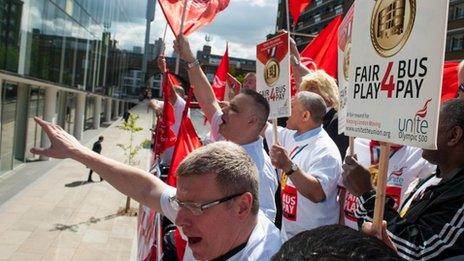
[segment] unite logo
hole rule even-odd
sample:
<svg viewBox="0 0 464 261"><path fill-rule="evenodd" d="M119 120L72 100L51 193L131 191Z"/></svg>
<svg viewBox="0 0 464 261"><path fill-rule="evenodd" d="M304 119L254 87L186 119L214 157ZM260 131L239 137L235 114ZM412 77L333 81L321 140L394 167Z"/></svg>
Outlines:
<svg viewBox="0 0 464 261"><path fill-rule="evenodd" d="M419 142L423 143L427 142L427 137L429 125L428 121L426 119L429 103L433 100L430 98L425 101L425 102L422 108L417 111L413 118L400 118L398 121L398 131L399 129L398 137L404 141Z"/></svg>
<svg viewBox="0 0 464 261"><path fill-rule="evenodd" d="M219 76L216 75L214 78L213 83L213 87L216 88L224 88L226 85L226 81L221 80L219 77Z"/></svg>

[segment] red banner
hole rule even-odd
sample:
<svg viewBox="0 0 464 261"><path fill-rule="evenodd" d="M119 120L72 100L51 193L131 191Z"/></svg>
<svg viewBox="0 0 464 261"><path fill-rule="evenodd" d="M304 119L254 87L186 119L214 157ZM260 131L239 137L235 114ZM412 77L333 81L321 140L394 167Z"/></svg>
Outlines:
<svg viewBox="0 0 464 261"><path fill-rule="evenodd" d="M229 66L228 45L224 54L224 55L221 60L217 69L212 86L215 96L217 100L222 101L224 100L226 86L226 82L228 77Z"/></svg>
<svg viewBox="0 0 464 261"><path fill-rule="evenodd" d="M175 117L173 105L169 103L169 98L171 94L169 85L173 85L172 81L176 78L167 71L164 78L162 87L164 96L163 98L164 104L162 117L158 118L156 129L155 140L155 145L154 149L156 155L160 155L162 153L168 148L175 145L176 139L176 135L172 128L175 122Z"/></svg>
<svg viewBox="0 0 464 261"><path fill-rule="evenodd" d="M212 22L216 15L227 7L230 1L228 0L158 0L160 6L170 27L175 35L179 34L182 21L182 16L185 2L187 3L182 34L187 36L197 30L201 27Z"/></svg>
<svg viewBox="0 0 464 261"><path fill-rule="evenodd" d="M310 0L289 0L289 11L293 21L293 27L295 27L298 21L300 15L304 10L312 1Z"/></svg>

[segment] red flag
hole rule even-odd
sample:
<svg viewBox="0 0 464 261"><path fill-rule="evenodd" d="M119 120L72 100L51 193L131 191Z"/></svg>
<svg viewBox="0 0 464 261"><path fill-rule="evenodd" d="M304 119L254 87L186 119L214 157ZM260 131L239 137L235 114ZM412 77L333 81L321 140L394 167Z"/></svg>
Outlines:
<svg viewBox="0 0 464 261"><path fill-rule="evenodd" d="M300 54L302 58L302 62L309 67L305 62L305 58L309 58L317 65L318 69L324 69L326 73L333 77L337 80L338 47L337 49L338 39L338 29L342 21L342 16L340 15L335 18L328 24L324 30L320 32L318 36L311 41Z"/></svg>
<svg viewBox="0 0 464 261"><path fill-rule="evenodd" d="M216 99L223 102L225 93L226 83L228 76L227 76L229 68L229 67L229 66L228 45L224 54L220 62L213 81L212 87L215 94Z"/></svg>
<svg viewBox="0 0 464 261"><path fill-rule="evenodd" d="M172 128L174 124L175 120L174 107L170 104L169 100L170 94L171 96L169 85L173 85L172 80L176 78L167 71L164 78L162 87L164 96L163 98L164 104L162 117L158 118L156 129L155 140L155 145L154 149L156 155L160 155L162 153L168 148L175 145L176 139L176 135Z"/></svg>
<svg viewBox="0 0 464 261"><path fill-rule="evenodd" d="M234 77L230 74L228 72L227 77L227 84L229 87L233 92L233 96L237 95L240 92L241 86L240 82Z"/></svg>
<svg viewBox="0 0 464 261"><path fill-rule="evenodd" d="M298 21L300 15L304 10L312 1L313 0L289 0L288 5L289 3L289 11L293 21L293 27L295 27Z"/></svg>
<svg viewBox="0 0 464 261"><path fill-rule="evenodd" d="M183 35L188 35L197 30L201 27L210 23L218 13L225 9L229 5L229 0L187 0L187 4L184 21L183 31ZM158 0L160 6L172 31L176 36L179 34L184 6L184 0Z"/></svg>
<svg viewBox="0 0 464 261"><path fill-rule="evenodd" d="M442 89L441 100L443 102L457 97L458 91L458 67L459 63L457 62L449 62L445 61L443 71Z"/></svg>
<svg viewBox="0 0 464 261"><path fill-rule="evenodd" d="M176 187L176 174L175 174L180 163L187 155L197 148L201 147L201 142L190 119L187 115L187 113L192 95L192 88L190 88L190 92L185 108L183 112L182 120L180 126L177 140L175 145L170 167L167 181L168 185Z"/></svg>

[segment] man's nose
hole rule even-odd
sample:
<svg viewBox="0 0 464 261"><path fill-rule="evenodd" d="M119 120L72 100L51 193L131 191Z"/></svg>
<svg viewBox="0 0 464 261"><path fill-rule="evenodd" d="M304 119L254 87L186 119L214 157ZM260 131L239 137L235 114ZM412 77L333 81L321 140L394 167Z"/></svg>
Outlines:
<svg viewBox="0 0 464 261"><path fill-rule="evenodd" d="M185 228L189 228L187 227L191 226L191 215L192 215L189 210L186 209L181 207L178 212L175 220L175 224L180 227Z"/></svg>

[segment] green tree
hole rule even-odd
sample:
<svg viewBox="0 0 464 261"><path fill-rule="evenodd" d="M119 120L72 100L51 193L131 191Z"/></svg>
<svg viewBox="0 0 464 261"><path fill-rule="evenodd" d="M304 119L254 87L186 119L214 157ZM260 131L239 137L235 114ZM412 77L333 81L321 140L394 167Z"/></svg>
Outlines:
<svg viewBox="0 0 464 261"><path fill-rule="evenodd" d="M129 164L129 165L133 166L139 163L137 160L137 155L141 148L142 150L142 144L138 145L134 145L133 138L135 133L143 130L142 127L137 126L137 121L139 118L138 114L131 113L127 121L122 121L122 124L117 127L120 129L126 131L130 133L130 138L128 144L117 144L117 146L123 150L126 158L125 163ZM130 199L131 198L127 197L126 202L125 213L128 213L130 209Z"/></svg>

